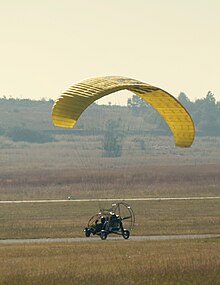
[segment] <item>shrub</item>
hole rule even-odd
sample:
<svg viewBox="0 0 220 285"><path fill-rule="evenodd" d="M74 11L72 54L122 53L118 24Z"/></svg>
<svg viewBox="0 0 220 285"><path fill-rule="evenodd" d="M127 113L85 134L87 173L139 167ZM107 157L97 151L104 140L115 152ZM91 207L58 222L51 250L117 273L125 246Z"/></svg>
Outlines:
<svg viewBox="0 0 220 285"><path fill-rule="evenodd" d="M17 142L19 141L23 141L33 143L43 143L50 142L54 140L51 134L46 133L46 132L28 129L21 127L17 127L10 129L6 134L10 139Z"/></svg>

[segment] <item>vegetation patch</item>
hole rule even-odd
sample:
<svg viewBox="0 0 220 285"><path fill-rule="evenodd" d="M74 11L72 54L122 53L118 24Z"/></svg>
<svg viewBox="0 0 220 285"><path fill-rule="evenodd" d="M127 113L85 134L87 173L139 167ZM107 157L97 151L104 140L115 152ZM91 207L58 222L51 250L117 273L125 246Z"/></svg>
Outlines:
<svg viewBox="0 0 220 285"><path fill-rule="evenodd" d="M219 284L220 276L220 240L216 239L207 240L150 241L104 241L56 244L34 244L12 245L0 245L0 284L21 285L49 284L82 285L94 284L117 285L133 284L137 285L148 284L161 285L159 284L172 285L200 284L215 285Z"/></svg>
<svg viewBox="0 0 220 285"><path fill-rule="evenodd" d="M17 142L21 141L33 143L45 143L54 141L54 139L52 135L42 131L32 130L34 129L28 129L21 127L14 127L6 132L6 136L10 138L12 141Z"/></svg>

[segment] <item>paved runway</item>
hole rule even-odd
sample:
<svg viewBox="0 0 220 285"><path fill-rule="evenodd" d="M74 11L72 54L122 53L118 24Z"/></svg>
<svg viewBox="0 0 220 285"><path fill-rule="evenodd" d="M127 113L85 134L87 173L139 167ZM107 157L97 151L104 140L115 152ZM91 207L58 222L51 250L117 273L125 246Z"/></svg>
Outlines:
<svg viewBox="0 0 220 285"><path fill-rule="evenodd" d="M72 199L74 198L59 200L53 200L55 199L49 200L50 199L44 200L13 200L2 200L1 199L0 204L10 204L29 203L50 203L77 202L95 202L114 201L159 201L178 200L205 200L216 199L220 199L220 197L216 196L205 196L201 197L200 196L196 197L147 197L129 198L125 198L121 199L117 198L111 198L91 199Z"/></svg>
<svg viewBox="0 0 220 285"><path fill-rule="evenodd" d="M85 242L98 242L96 241L104 242L97 236L93 236L95 237L90 237L88 238L84 237L62 238L47 238L25 239L0 239L0 245L5 244L23 244L44 243L64 243ZM170 240L191 239L197 239L216 238L220 238L220 234L193 234L191 235L182 235L150 236L131 236L128 240L124 240L121 236L116 237L112 236L108 236L106 241L111 240L115 240L115 241L119 240L123 240L127 242L130 241L151 241Z"/></svg>
<svg viewBox="0 0 220 285"><path fill-rule="evenodd" d="M220 197L214 196L210 196L206 197L155 197L131 198L117 199L113 198L91 199L76 199L70 198L72 199L58 200L35 200L13 201L0 201L0 204L8 204L31 203L60 203L69 202L67 203L74 202L88 202L111 201L156 201L179 200L201 200L220 199ZM92 242L101 241L99 237L96 236L88 238L84 237L62 238L50 238L28 239L0 239L0 244L20 244L27 243L25 244L36 243L58 243L64 242L68 243L77 242ZM220 234L194 234L192 235L177 235L155 236L131 236L128 241L140 241L144 240L148 241L152 240L156 241L163 240L189 239L213 238L220 238ZM109 236L106 240L119 240L124 238L118 237Z"/></svg>

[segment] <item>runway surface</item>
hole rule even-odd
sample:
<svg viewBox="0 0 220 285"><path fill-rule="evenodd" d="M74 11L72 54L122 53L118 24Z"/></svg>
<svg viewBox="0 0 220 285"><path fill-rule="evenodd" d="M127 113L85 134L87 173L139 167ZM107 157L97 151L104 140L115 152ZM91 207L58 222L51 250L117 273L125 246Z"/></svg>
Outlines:
<svg viewBox="0 0 220 285"><path fill-rule="evenodd" d="M205 196L201 197L148 197L128 198L122 198L124 199L117 198L111 198L91 199L76 199L72 198L72 197L68 199L59 200L51 199L53 200L46 199L48 200L13 200L2 200L1 199L0 204L10 204L29 203L51 203L78 202L95 202L114 201L159 201L178 200L205 200L216 199L220 199L220 197L216 196Z"/></svg>
<svg viewBox="0 0 220 285"><path fill-rule="evenodd" d="M7 200L3 201L0 201L0 204L8 204L31 203L57 203L86 202L90 202L113 201L158 201L181 200L201 200L220 199L220 197L216 196L205 196L203 197L157 197L127 198L119 199L115 198L89 199L72 199L74 198L59 200L35 200L11 201ZM84 237L62 238L47 238L25 239L0 239L0 244L20 244L43 243L58 243L89 242L94 242L101 241L100 237L95 236L88 238ZM148 241L155 240L153 241L166 240L189 239L216 238L220 238L220 234L193 234L191 235L177 235L155 236L131 236L128 241ZM109 236L106 240L118 240L123 239L122 237Z"/></svg>
<svg viewBox="0 0 220 285"><path fill-rule="evenodd" d="M0 239L0 245L3 244L23 244L44 243L64 243L85 242L98 242L96 241L104 242L97 236L93 236L95 237L90 237L88 238L84 237L62 238L47 238L25 239ZM218 238L220 238L220 234L194 234L190 235L177 235L155 236L131 236L128 240L124 240L121 236L115 237L111 236L107 237L106 241L111 240L115 240L115 241L119 240L123 240L127 242L130 241L155 241L166 240L197 239Z"/></svg>

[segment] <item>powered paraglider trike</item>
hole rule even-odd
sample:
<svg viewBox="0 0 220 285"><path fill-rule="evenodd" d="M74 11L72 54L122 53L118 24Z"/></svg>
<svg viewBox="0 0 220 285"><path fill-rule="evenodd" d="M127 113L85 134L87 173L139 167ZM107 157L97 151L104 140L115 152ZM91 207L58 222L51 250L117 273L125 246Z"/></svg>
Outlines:
<svg viewBox="0 0 220 285"><path fill-rule="evenodd" d="M102 240L105 240L110 233L120 235L125 239L128 239L130 236L130 232L134 226L135 220L135 216L131 206L124 202L114 203L110 209L101 209L99 213L94 215L89 219L87 227L86 226L84 230L86 238L91 235L99 235Z"/></svg>

